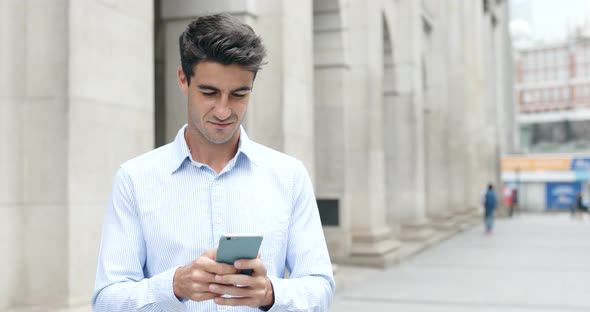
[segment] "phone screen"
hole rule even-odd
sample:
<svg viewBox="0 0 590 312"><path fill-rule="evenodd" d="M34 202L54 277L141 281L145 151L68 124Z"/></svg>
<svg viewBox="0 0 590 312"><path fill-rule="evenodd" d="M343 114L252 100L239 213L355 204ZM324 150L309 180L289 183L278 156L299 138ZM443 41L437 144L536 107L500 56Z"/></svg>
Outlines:
<svg viewBox="0 0 590 312"><path fill-rule="evenodd" d="M233 265L234 262L241 259L255 259L258 255L260 246L263 239L261 235L241 234L225 234L220 237L219 243L216 256L216 261L219 262ZM252 270L243 270L239 273L250 275L252 274Z"/></svg>

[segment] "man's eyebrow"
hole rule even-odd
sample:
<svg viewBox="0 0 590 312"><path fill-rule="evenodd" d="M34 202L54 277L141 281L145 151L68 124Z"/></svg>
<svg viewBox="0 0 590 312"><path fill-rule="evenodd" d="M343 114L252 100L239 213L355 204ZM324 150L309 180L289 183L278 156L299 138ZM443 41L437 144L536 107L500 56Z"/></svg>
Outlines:
<svg viewBox="0 0 590 312"><path fill-rule="evenodd" d="M200 89L204 90L219 91L221 91L217 88L209 85L198 85L197 87Z"/></svg>
<svg viewBox="0 0 590 312"><path fill-rule="evenodd" d="M202 90L209 90L219 92L220 90L220 89L213 86L207 85L198 85L197 87ZM241 86L243 87L239 87L230 91L232 93L243 91L251 91L252 88L248 86Z"/></svg>
<svg viewBox="0 0 590 312"><path fill-rule="evenodd" d="M231 90L232 93L236 92L245 91L251 91L252 88L247 86L242 86L244 87L241 87Z"/></svg>

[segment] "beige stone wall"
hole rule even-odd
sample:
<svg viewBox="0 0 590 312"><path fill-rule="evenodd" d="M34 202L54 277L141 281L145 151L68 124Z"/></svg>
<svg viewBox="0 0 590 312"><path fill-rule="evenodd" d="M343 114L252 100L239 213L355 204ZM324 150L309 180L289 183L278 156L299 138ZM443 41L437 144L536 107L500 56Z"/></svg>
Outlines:
<svg viewBox="0 0 590 312"><path fill-rule="evenodd" d="M3 257L0 291L0 310L12 306L41 306L45 309L88 303L93 289L101 226L113 176L120 163L153 147L153 7L142 1L127 1L123 4L101 1L57 1L4 1L0 3L1 20L0 55L2 142L8 144L1 150L0 167L2 173L0 202L3 211L1 245Z"/></svg>
<svg viewBox="0 0 590 312"><path fill-rule="evenodd" d="M69 24L77 27L69 27L69 61L68 65L69 83L68 139L67 154L69 225L69 298L72 304L87 303L94 285L95 270L102 220L111 188L113 176L121 163L153 148L154 136L154 98L153 7L150 2L135 0L122 2L86 1L69 1Z"/></svg>
<svg viewBox="0 0 590 312"><path fill-rule="evenodd" d="M21 136L20 131L20 111L25 102L25 81L26 77L24 69L26 61L24 53L26 49L26 43L21 37L26 28L25 21L25 3L20 1L0 1L0 140L3 146L0 150L0 212L2 216L0 220L0 252L3 256L0 268L0 273L3 277L0 281L0 310L4 310L13 304L19 291L17 287L19 274L22 270L23 213L21 209L22 203L22 194L21 171L22 165L20 149Z"/></svg>
<svg viewBox="0 0 590 312"><path fill-rule="evenodd" d="M67 75L65 64L68 56L65 50L67 43L65 16L67 12L65 1L56 1L50 4L39 1L26 2L8 1L2 3L1 45L2 49L0 73L2 79L0 95L2 103L3 144L8 143L2 150L1 169L6 175L2 174L0 205L3 210L3 230L7 233L1 237L10 241L1 244L8 263L1 266L7 271L0 287L0 308L20 304L31 304L37 301L43 301L50 305L60 305L67 296L68 257L67 250L67 192L65 186L67 179L67 168L66 146L67 129L65 112L67 108Z"/></svg>

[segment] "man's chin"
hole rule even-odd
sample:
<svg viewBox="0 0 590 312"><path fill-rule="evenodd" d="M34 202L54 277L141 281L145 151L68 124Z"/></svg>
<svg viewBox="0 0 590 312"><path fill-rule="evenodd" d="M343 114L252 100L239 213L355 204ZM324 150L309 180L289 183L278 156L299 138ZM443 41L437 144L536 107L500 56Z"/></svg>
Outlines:
<svg viewBox="0 0 590 312"><path fill-rule="evenodd" d="M220 131L216 133L213 133L213 135L209 135L209 141L214 144L224 144L230 141L233 137L235 133L235 130L230 133L218 133L221 132L226 132L224 131Z"/></svg>
<svg viewBox="0 0 590 312"><path fill-rule="evenodd" d="M219 139L216 139L214 138L210 140L209 141L214 144L220 145L225 144L231 140L231 137L227 138Z"/></svg>

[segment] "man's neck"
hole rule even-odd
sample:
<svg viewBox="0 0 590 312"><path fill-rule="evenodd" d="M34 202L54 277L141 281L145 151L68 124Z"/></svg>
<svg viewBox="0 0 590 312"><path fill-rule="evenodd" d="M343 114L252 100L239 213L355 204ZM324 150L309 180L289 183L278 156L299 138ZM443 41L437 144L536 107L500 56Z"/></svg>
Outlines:
<svg viewBox="0 0 590 312"><path fill-rule="evenodd" d="M184 136L193 160L207 165L212 168L215 172L220 173L227 164L235 155L238 148L239 136L240 130L238 129L237 133L228 142L221 144L214 144L205 139L198 130L192 130L187 126Z"/></svg>

